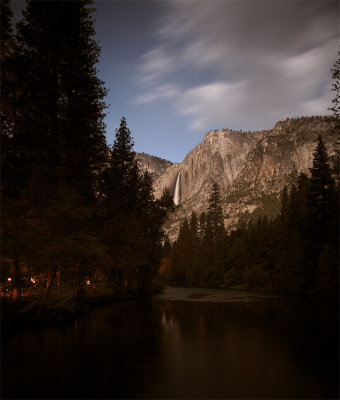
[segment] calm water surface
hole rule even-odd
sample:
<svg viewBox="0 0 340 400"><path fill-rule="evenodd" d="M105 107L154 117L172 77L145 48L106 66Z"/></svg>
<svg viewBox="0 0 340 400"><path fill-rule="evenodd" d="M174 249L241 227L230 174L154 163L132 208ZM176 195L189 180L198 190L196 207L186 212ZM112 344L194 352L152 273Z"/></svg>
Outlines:
<svg viewBox="0 0 340 400"><path fill-rule="evenodd" d="M193 293L192 297L198 301L183 301L169 300L164 296L149 302L125 302L97 309L85 317L66 325L52 325L4 335L2 339L2 367L1 374L2 398L324 398L338 398L338 376L337 311L324 299L265 299L255 302L209 302L199 301L200 297Z"/></svg>

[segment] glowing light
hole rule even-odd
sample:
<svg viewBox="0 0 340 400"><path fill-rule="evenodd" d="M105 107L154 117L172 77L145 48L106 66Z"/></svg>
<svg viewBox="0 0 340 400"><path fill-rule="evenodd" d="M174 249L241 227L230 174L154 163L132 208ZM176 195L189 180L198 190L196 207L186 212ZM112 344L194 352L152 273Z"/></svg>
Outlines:
<svg viewBox="0 0 340 400"><path fill-rule="evenodd" d="M87 285L90 285L91 283L88 279L86 282Z"/></svg>
<svg viewBox="0 0 340 400"><path fill-rule="evenodd" d="M8 277L7 281L8 279L8 282L11 282L12 278L10 277Z"/></svg>
<svg viewBox="0 0 340 400"><path fill-rule="evenodd" d="M33 284L35 284L36 281L34 277L31 277L30 279Z"/></svg>

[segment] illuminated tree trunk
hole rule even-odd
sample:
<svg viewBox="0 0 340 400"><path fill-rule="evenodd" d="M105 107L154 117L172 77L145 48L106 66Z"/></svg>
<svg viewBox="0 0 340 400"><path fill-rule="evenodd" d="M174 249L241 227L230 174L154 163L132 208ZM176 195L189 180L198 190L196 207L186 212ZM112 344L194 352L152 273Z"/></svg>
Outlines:
<svg viewBox="0 0 340 400"><path fill-rule="evenodd" d="M56 273L57 281L57 296L60 297L60 286L61 276L61 272L60 267Z"/></svg>
<svg viewBox="0 0 340 400"><path fill-rule="evenodd" d="M13 283L12 298L15 302L16 301L20 300L21 296L21 286L20 267L18 258L17 257L14 259L13 266L13 274L12 281Z"/></svg>
<svg viewBox="0 0 340 400"><path fill-rule="evenodd" d="M59 267L59 263L57 263L54 268L53 270L49 270L48 273L46 287L46 293L45 298L47 299L49 295L50 291L56 277L57 272Z"/></svg>

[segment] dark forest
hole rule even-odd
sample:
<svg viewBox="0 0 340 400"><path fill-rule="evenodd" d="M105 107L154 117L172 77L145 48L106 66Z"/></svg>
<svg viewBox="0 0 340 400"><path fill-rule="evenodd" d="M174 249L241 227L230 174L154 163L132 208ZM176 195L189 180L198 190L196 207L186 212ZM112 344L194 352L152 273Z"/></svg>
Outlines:
<svg viewBox="0 0 340 400"><path fill-rule="evenodd" d="M29 2L22 21L18 23L15 36L11 24L11 10L8 0L1 4L1 79L2 83L1 100L1 211L2 227L1 231L2 281L4 293L18 300L24 288L45 299L51 296L79 297L85 292L94 296L116 296L124 294L150 294L152 282L160 265L164 235L162 227L167 213L173 206L172 198L166 190L159 200L154 199L150 175L139 170L133 147L133 139L123 117L112 148L107 145L104 133L105 89L97 76L95 65L101 50L93 38L92 1L72 2Z"/></svg>

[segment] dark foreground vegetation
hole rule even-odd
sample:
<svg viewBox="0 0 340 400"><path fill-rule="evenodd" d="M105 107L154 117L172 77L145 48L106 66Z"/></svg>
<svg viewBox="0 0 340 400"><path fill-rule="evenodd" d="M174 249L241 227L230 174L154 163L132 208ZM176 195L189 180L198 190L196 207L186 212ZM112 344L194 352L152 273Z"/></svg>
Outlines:
<svg viewBox="0 0 340 400"><path fill-rule="evenodd" d="M210 286L230 288L267 289L290 291L316 291L336 294L338 289L339 255L339 180L338 157L330 161L320 135L317 143L310 175L300 174L296 184L291 186L290 191L285 186L281 198L281 213L271 221L265 216L254 222L243 220L237 230L227 234L223 222L222 204L217 183L212 186L209 201L209 209L198 218L193 211L189 222L186 218L180 228L179 237L172 247L168 247L168 256L164 264L162 272L168 281L179 284Z"/></svg>
<svg viewBox="0 0 340 400"><path fill-rule="evenodd" d="M159 200L154 199L151 177L140 171L133 148L133 139L123 117L112 148L107 145L103 120L106 106L103 101L106 91L98 77L95 65L98 60L100 50L93 37L92 1L28 1L23 19L18 23L14 35L11 23L12 14L9 1L5 0L1 2L1 256L1 293L4 305L8 305L10 299L34 316L58 314L62 309L72 314L85 303L108 298L149 295L162 258L163 226L167 213L174 205L168 190Z"/></svg>

